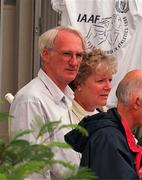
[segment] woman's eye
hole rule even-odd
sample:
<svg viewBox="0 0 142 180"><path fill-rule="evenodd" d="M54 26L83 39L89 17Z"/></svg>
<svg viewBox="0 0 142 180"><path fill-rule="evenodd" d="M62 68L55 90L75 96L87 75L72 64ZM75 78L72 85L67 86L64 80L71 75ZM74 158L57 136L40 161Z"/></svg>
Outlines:
<svg viewBox="0 0 142 180"><path fill-rule="evenodd" d="M104 82L104 80L99 80L96 82Z"/></svg>

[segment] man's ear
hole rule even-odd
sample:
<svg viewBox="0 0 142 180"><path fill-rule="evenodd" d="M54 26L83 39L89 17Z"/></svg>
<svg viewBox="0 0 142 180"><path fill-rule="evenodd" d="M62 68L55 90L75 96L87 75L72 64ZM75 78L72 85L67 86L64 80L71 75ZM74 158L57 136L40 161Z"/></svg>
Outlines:
<svg viewBox="0 0 142 180"><path fill-rule="evenodd" d="M138 109L139 106L142 105L141 99L139 97L135 97L134 106L135 109Z"/></svg>
<svg viewBox="0 0 142 180"><path fill-rule="evenodd" d="M44 62L45 60L47 63L48 57L48 49L47 48L43 48L41 54L41 56Z"/></svg>

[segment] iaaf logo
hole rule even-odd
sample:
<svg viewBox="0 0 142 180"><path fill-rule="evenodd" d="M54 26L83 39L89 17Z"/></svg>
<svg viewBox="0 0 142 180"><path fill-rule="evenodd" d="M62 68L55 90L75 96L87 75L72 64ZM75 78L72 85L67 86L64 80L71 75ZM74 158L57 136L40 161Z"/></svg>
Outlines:
<svg viewBox="0 0 142 180"><path fill-rule="evenodd" d="M86 27L88 27L86 35L86 39L87 45L88 48L97 47L102 48L107 54L111 54L117 51L124 45L128 38L129 33L128 22L127 16L125 14L129 9L129 5L128 0L117 0L115 4L116 12L110 16L103 17L99 14L82 14L80 13L77 18L77 22L79 23L83 23Z"/></svg>
<svg viewBox="0 0 142 180"><path fill-rule="evenodd" d="M129 29L128 28L128 21L126 17L122 17L122 18L118 15L115 14L111 17L100 18L100 21L97 22L92 24L89 29L86 36L87 47L90 48L95 47L93 46L99 47L105 50L107 54L111 54L115 52L120 48L121 48L126 41L128 36Z"/></svg>
<svg viewBox="0 0 142 180"><path fill-rule="evenodd" d="M84 23L89 23L89 25L92 19L92 23L87 32L86 37L87 47L90 48L95 46L104 49L104 50L107 54L111 54L119 50L125 43L129 35L128 22L127 18L124 13L126 13L129 9L129 7L128 0L119 0L117 1L116 2L115 7L118 13L113 15L109 17L101 17L101 15L90 15L92 16L85 15L87 16L83 15L80 14L78 17L78 21L80 22L84 21Z"/></svg>

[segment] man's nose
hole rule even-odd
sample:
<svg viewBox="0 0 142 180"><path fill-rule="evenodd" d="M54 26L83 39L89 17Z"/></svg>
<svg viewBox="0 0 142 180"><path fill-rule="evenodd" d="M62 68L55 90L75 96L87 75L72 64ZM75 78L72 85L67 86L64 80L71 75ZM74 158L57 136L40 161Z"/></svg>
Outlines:
<svg viewBox="0 0 142 180"><path fill-rule="evenodd" d="M72 54L72 56L69 61L70 64L72 65L76 65L80 64L80 62L77 57L76 54Z"/></svg>

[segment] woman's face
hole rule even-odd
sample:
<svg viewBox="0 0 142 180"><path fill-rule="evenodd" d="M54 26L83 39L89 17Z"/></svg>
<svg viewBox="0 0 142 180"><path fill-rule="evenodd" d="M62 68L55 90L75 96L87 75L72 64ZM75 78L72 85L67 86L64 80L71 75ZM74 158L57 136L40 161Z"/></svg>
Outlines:
<svg viewBox="0 0 142 180"><path fill-rule="evenodd" d="M102 69L100 69L96 72L95 72L92 74L86 79L84 83L79 86L80 90L79 90L80 92L76 94L75 92L75 98L78 102L79 99L79 103L83 106L85 110L89 111L89 108L91 112L94 108L101 106L105 106L106 105L108 96L110 91L112 87L111 83L112 79L112 74L109 73L109 72Z"/></svg>

